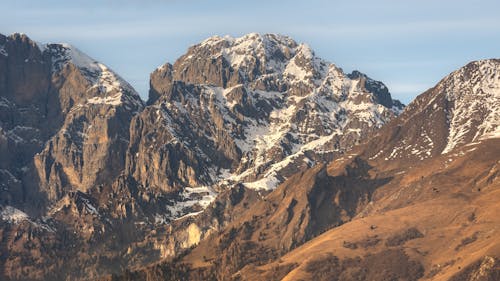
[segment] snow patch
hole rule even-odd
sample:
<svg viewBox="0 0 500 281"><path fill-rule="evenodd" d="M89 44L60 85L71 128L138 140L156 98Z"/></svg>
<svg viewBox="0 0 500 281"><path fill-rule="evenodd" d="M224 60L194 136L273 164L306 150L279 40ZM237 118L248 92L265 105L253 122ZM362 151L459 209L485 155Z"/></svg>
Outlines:
<svg viewBox="0 0 500 281"><path fill-rule="evenodd" d="M269 191L275 189L281 182L274 176L268 176L253 182L248 182L244 183L245 187L252 189L259 190L265 190Z"/></svg>
<svg viewBox="0 0 500 281"><path fill-rule="evenodd" d="M5 49L5 46L1 45L0 46L0 55L7 57L9 55Z"/></svg>
<svg viewBox="0 0 500 281"><path fill-rule="evenodd" d="M180 194L180 200L176 202L171 206L167 206L171 215L158 215L158 217L155 216L155 222L160 221L157 223L164 223L168 222L173 219L177 220L183 218L187 216L193 216L201 212L207 207L214 201L218 194L212 187L206 186L201 186L197 187L185 187ZM199 206L202 210L195 211L191 211L195 206Z"/></svg>
<svg viewBox="0 0 500 281"><path fill-rule="evenodd" d="M94 97L87 100L87 103L92 104L104 104L115 105L119 105L122 103L121 99L122 95L120 94L116 94L118 95L103 97Z"/></svg>
<svg viewBox="0 0 500 281"><path fill-rule="evenodd" d="M469 142L473 142L490 138L497 138L500 134L500 62L493 60L485 60L473 63L476 68L463 68L454 72L445 78L445 84L450 86L446 90L446 98L453 104L453 108L448 116L448 121L450 125L449 134L446 146L442 152L442 155L448 153L458 146ZM475 130L475 134L471 137L471 132ZM465 73L470 70L473 73Z"/></svg>
<svg viewBox="0 0 500 281"><path fill-rule="evenodd" d="M17 224L18 223L22 221L29 220L29 216L25 213L18 209L11 206L4 206L0 212L0 217L1 215L2 220Z"/></svg>
<svg viewBox="0 0 500 281"><path fill-rule="evenodd" d="M18 224L25 221L29 223L38 228L44 229L44 230L52 232L56 231L46 223L45 219L40 220L42 221L37 222L31 219L27 214L20 210L11 206L6 205L8 206L0 206L0 218L4 221L14 224Z"/></svg>
<svg viewBox="0 0 500 281"><path fill-rule="evenodd" d="M51 56L52 60L52 68L55 72L59 71L66 65L70 63L77 67L93 88L97 89L99 95L88 100L88 104L102 104L119 105L124 101L138 108L142 108L143 104L138 94L131 85L105 65L98 62L70 44L63 43L61 44L48 44L43 47L44 52L48 52ZM108 96L110 94L113 96Z"/></svg>

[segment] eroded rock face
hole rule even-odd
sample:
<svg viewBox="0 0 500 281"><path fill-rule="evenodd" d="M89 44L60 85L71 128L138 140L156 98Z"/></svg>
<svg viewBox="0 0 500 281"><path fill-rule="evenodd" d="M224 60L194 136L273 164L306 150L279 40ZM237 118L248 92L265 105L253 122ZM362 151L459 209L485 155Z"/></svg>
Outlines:
<svg viewBox="0 0 500 281"><path fill-rule="evenodd" d="M500 278L500 265L498 257L485 256L468 266L458 273L453 276L449 281L485 281L496 280Z"/></svg>
<svg viewBox="0 0 500 281"><path fill-rule="evenodd" d="M338 67L317 57L308 45L295 43L289 36L249 34L240 38L223 37L212 37L192 47L172 65L167 64L155 70L151 75L150 106L133 121L133 132L127 170L140 183L151 188L174 192L183 186L244 183L251 188L270 190L292 174L333 158L356 144L366 135L398 114L403 105L393 100L384 85L358 72L347 75Z"/></svg>
<svg viewBox="0 0 500 281"><path fill-rule="evenodd" d="M142 101L132 87L104 65L94 61L73 47L64 45L48 45L46 51L51 54L53 63L52 68L59 71L51 78L58 89L60 100L62 104L62 112L66 113L64 122L60 130L47 144L42 152L35 157L35 165L39 173L41 185L46 187L49 200L58 200L67 190L76 190L85 191L92 187L102 184L108 184L121 173L125 165L126 149L128 145L129 133L129 125L133 115L142 110Z"/></svg>
<svg viewBox="0 0 500 281"><path fill-rule="evenodd" d="M85 190L115 177L123 170L125 163L125 155L129 137L129 124L133 115L142 109L142 102L135 91L125 82L105 66L96 62L73 47L65 44L54 44L42 45L30 40L26 35L15 34L8 37L0 35L0 108L0 140L2 179L3 188L2 204L21 205L26 204L29 209L30 202L35 204L33 211L42 212L44 203L54 202L71 190Z"/></svg>
<svg viewBox="0 0 500 281"><path fill-rule="evenodd" d="M118 197L115 192L130 201L132 196L129 190L120 189L112 184L124 170L129 137L129 128L132 117L143 109L143 103L133 88L110 69L67 44L37 44L25 35L15 34L10 36L0 36L0 184L1 188L0 205L2 216L2 252L7 251L10 255L1 257L3 273L6 277L15 279L38 278L60 278L69 272L57 267L57 260L71 259L78 256L85 260L85 252L100 239L113 238L109 232L116 232L120 224L111 225L109 218L119 220L130 215L132 203L126 207L119 202L109 204L110 197ZM81 268L82 264L77 261L67 262L67 269ZM110 207L116 207L112 212L100 206L100 199L106 200ZM42 248L53 248L53 252L32 251L32 245ZM29 274L21 270L34 258ZM50 271L59 271L62 276L51 276ZM103 252L113 252L107 248Z"/></svg>
<svg viewBox="0 0 500 281"><path fill-rule="evenodd" d="M0 64L2 69L0 75L2 77L0 89L2 93L2 97L6 98L21 106L26 106L32 104L39 104L44 101L47 97L50 80L50 64L46 63L46 60L35 42L31 41L26 35L20 34L15 34L8 37L0 35L0 49L2 50L0 54Z"/></svg>
<svg viewBox="0 0 500 281"><path fill-rule="evenodd" d="M232 189L236 204L223 204L221 196L200 215L185 221L182 234L187 235L193 222L202 232L207 226L206 216L218 218L210 224L218 226L217 231L205 237L197 246L175 259L109 278L113 280L139 280L147 278L170 280L368 280L497 280L499 276L498 204L500 127L497 106L500 101L498 60L486 60L471 63L447 76L433 88L419 96L401 115L373 134L362 144L323 167L319 165L290 177L275 190L253 201L248 189Z"/></svg>
<svg viewBox="0 0 500 281"><path fill-rule="evenodd" d="M4 210L9 226L0 236L4 247L15 250L17 260L1 256L7 278L22 279L21 268L37 257L27 276L34 279L61 279L70 272L74 278L95 278L103 274L120 272L124 267L146 264L161 258L173 257L241 218L248 206L260 202L262 196L295 173L336 157L399 113L402 105L392 100L385 86L359 73L348 75L334 65L316 57L309 47L284 36L250 34L241 38L214 37L194 46L172 65L166 64L152 72L148 106L143 109L143 103L133 89L114 72L67 44L36 44L24 35L0 36L0 181L6 188L2 189L1 208L15 206L14 218L22 212L22 220L11 220L10 209ZM340 206L315 201L318 196L333 196L321 184L311 183L305 191L283 208L265 203L267 209L293 213L295 204L310 204L311 208L289 215L296 218L291 224L284 215L275 220L289 235L276 247L269 247L274 255L306 240L329 226L349 219L358 201ZM351 210L323 219L314 218L325 208ZM32 243L57 250L48 253L30 251ZM294 227L300 228L300 233L291 235ZM251 224L241 230L245 236ZM367 203L365 194L358 204ZM103 259L94 259L91 252ZM49 275L56 270L60 275Z"/></svg>
<svg viewBox="0 0 500 281"><path fill-rule="evenodd" d="M61 123L60 115L57 111L59 104L50 105L51 99L50 83L51 71L50 64L37 45L26 36L18 33L8 37L0 35L0 146L0 166L2 177L2 194L1 198L2 204L22 204L25 199L35 203L37 190L28 190L23 187L27 184L23 179L24 175L30 173L29 168L34 154L40 151L46 141ZM35 208L41 206L37 203Z"/></svg>

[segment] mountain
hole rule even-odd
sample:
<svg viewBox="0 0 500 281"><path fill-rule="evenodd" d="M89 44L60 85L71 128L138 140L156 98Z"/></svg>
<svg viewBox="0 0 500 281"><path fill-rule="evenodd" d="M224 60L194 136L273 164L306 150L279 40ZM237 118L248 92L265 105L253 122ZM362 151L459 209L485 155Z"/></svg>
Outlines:
<svg viewBox="0 0 500 281"><path fill-rule="evenodd" d="M245 209L254 204L268 204L262 199L282 182L308 169L337 158L400 113L404 105L391 98L386 86L357 71L347 74L333 64L316 57L311 48L286 36L251 34L239 38L212 37L192 47L172 65L167 63L151 73L149 101L145 105L131 86L110 69L68 44L38 44L22 34L0 37L0 221L0 276L13 280L33 279L70 280L94 279L100 276L146 265L161 259L173 257L249 214ZM311 216L301 235L292 235L284 244L283 253L311 238L333 221L339 225L354 213L353 206L343 206L350 214L321 219Z"/></svg>
<svg viewBox="0 0 500 281"><path fill-rule="evenodd" d="M125 151L128 144L129 123L133 115L142 110L143 104L135 90L127 83L104 65L99 63L67 44L55 44L39 45L22 34L15 34L8 37L0 36L2 53L0 60L1 135L0 139L2 182L8 184L3 190L2 203L17 205L35 213L43 210L40 205L53 202L61 198L70 191L78 190L84 191L103 182L109 177L116 176L123 168L125 161ZM33 202L36 208L30 208Z"/></svg>
<svg viewBox="0 0 500 281"><path fill-rule="evenodd" d="M86 193L90 190L99 188L120 174L124 168L129 138L129 127L132 117L142 110L144 105L139 96L131 86L106 66L94 60L69 44L38 44L23 34L14 34L7 37L0 34L0 178L1 194L0 198L2 222L1 240L2 250L2 274L14 279L38 278L57 268L54 260L62 260L73 253L63 248L75 242L82 231L79 227L84 227L86 237L94 231L92 213L96 208ZM75 215L64 218L58 213L70 211Z"/></svg>
<svg viewBox="0 0 500 281"><path fill-rule="evenodd" d="M151 73L149 99L145 104L133 88L115 72L68 44L39 44L20 33L0 38L0 277L7 280L436 280L499 280L500 250L498 228L500 112L500 60L475 61L443 78L437 85L420 95L407 107L392 99L386 86L358 71L346 74L339 67L316 56L310 47L285 36L272 34L249 34L239 38L215 36L193 46L173 64L166 63Z"/></svg>
<svg viewBox="0 0 500 281"><path fill-rule="evenodd" d="M132 122L132 134L126 170L141 186L169 193L176 193L185 187L209 186L213 190L240 183L250 188L261 190L271 190L290 175L319 163L333 159L358 142L370 132L379 127L399 113L403 106L397 101L392 100L386 86L358 72L347 75L338 67L315 56L314 52L306 44L298 44L289 37L271 34L264 35L249 34L240 38L222 37L212 37L192 47L172 65L167 63L158 68L151 74L149 106Z"/></svg>
<svg viewBox="0 0 500 281"><path fill-rule="evenodd" d="M499 78L500 64L499 60L488 60L472 62L460 69L448 75L435 86L416 98L405 110L393 126L389 126L378 132L382 136L377 144L373 141L372 145L377 145L376 150L379 155L369 155L375 159L402 160L419 160L440 155L448 154L456 148L491 138L497 138L500 133L500 114L499 110L500 102L498 97L500 90Z"/></svg>
<svg viewBox="0 0 500 281"><path fill-rule="evenodd" d="M326 165L319 165L289 177L286 181L261 199L254 200L251 190L243 188L233 202L234 206L223 210L229 215L232 209L238 213L223 229L208 236L195 247L175 259L102 280L141 280L147 277L153 280L498 280L500 276L499 203L500 195L499 144L500 61L493 59L473 62L450 74L433 87L416 98L400 115L369 136L359 145ZM223 205L216 201L206 212Z"/></svg>

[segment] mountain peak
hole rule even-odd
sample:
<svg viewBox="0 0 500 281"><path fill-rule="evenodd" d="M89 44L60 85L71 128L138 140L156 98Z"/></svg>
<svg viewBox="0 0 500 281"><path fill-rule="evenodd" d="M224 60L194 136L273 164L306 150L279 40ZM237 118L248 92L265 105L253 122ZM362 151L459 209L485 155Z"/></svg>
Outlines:
<svg viewBox="0 0 500 281"><path fill-rule="evenodd" d="M500 60L493 59L472 62L446 76L432 88L420 95L408 105L393 126L384 127L379 134L382 138L373 142L368 146L378 146L376 153L373 157L388 160L407 159L422 160L443 154L452 154L467 145L474 145L483 140L500 137Z"/></svg>
<svg viewBox="0 0 500 281"><path fill-rule="evenodd" d="M49 44L39 45L42 51L50 57L52 65L52 72L60 72L64 67L70 64L76 67L90 84L99 91L99 96L105 95L105 97L95 97L88 100L89 104L106 104L117 105L124 101L134 103L138 108L142 107L142 102L138 94L132 86L112 70L105 65L97 61L70 44L66 43L53 43Z"/></svg>
<svg viewBox="0 0 500 281"><path fill-rule="evenodd" d="M97 61L70 44L66 43L53 43L43 44L32 40L26 34L20 33L15 33L8 36L0 35L0 56L9 57L9 55L20 64L24 65L33 63L38 65L38 67L44 68L53 75L60 74L64 67L70 65L74 66L83 77L94 92L88 100L88 104L102 104L117 105L123 102L133 105L134 108L142 108L143 104L138 94L132 86L107 66Z"/></svg>
<svg viewBox="0 0 500 281"><path fill-rule="evenodd" d="M458 145L471 142L475 142L483 139L500 137L500 60L496 59L489 59L472 62L452 73L440 82L437 89L445 94L448 101L452 105L448 113L448 121L450 129L447 146L444 148L443 153L449 152Z"/></svg>
<svg viewBox="0 0 500 281"><path fill-rule="evenodd" d="M347 75L350 79L363 81L364 86L366 90L373 93L375 98L377 102L388 108L390 108L399 113L403 110L404 106L399 100L393 100L386 85L382 82L374 80L369 77L365 74L357 70L355 70L348 74Z"/></svg>
<svg viewBox="0 0 500 281"><path fill-rule="evenodd" d="M157 108L144 115L144 123L150 122L151 114L163 122L177 144L182 144L187 151L205 151L204 155L222 155L217 159L209 156L190 161L208 169L192 168L193 172L182 172L175 175L189 175L190 179L182 179L183 184L190 181L205 185L219 183L222 177L230 184L241 183L256 189L272 189L294 172L334 158L359 141L370 131L380 127L399 113L402 105L392 99L386 85L363 75L352 79L337 66L316 56L311 47L283 35L251 33L238 38L213 36L192 47L172 65L168 64L157 69L151 76L150 104ZM191 138L192 131L199 132L195 143L182 141ZM157 143L147 144L145 149L154 154ZM143 171L136 171L139 181L145 180ZM154 183L158 186L168 186L168 183ZM214 148L207 147L206 143L214 143ZM203 181L191 181L202 177Z"/></svg>
<svg viewBox="0 0 500 281"><path fill-rule="evenodd" d="M65 64L70 63L81 69L96 70L100 70L104 66L98 62L70 44L66 43L52 43L43 45L43 51L47 51L54 58L52 59L53 65L53 69L57 71L61 69Z"/></svg>
<svg viewBox="0 0 500 281"><path fill-rule="evenodd" d="M221 42L227 42L235 45L253 42L256 43L263 43L264 45L273 44L288 45L286 46L294 47L298 45L291 37L284 35L279 34L271 33L262 34L253 32L255 33L249 33L239 37L233 37L229 35L221 36L218 35L212 36L206 39L197 45L206 46L215 45Z"/></svg>

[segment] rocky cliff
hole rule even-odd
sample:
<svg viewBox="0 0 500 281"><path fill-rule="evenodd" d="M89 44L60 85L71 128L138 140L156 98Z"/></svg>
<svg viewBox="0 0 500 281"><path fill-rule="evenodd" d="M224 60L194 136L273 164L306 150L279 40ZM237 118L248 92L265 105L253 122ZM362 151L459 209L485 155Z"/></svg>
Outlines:
<svg viewBox="0 0 500 281"><path fill-rule="evenodd" d="M74 252L63 248L71 244L78 244L79 236L90 236L101 222L94 224L96 208L91 203L95 200L87 195L90 189L98 190L112 182L124 170L129 137L129 128L132 117L143 109L143 102L132 87L106 66L94 60L69 44L38 44L22 34L0 37L0 185L2 186L0 200L3 221L2 234L2 272L14 279L33 278L52 272L58 260L62 260ZM74 215L67 217L59 214L61 209ZM34 258L38 260L32 264L27 261ZM47 253L44 248L55 248Z"/></svg>
<svg viewBox="0 0 500 281"><path fill-rule="evenodd" d="M131 142L128 154L127 173L143 186L167 192L176 192L186 186L229 186L241 182L250 189L271 190L290 175L323 162L331 160L356 144L364 137L398 114L403 107L398 101L392 100L385 85L358 72L346 74L337 66L317 57L308 45L295 43L289 36L249 34L240 38L224 37L212 37L192 47L172 65L167 63L155 70L151 75L149 106L133 120Z"/></svg>
<svg viewBox="0 0 500 281"><path fill-rule="evenodd" d="M325 173L306 172L303 176L295 175L311 168L325 171L321 164L336 159L400 113L402 104L392 99L385 85L357 71L347 75L339 67L316 56L309 46L297 43L287 36L251 34L239 38L212 37L192 47L172 65L167 63L152 72L149 100L145 106L133 88L110 69L68 44L38 44L24 35L0 36L0 169L2 229L0 237L2 275L11 279L92 279L107 273L116 273L133 266L141 266L162 258L172 258L211 235L248 216L249 205L260 205L266 213L253 215L261 218L250 224L248 229L259 229L272 222L271 230L284 237L278 247L271 247L270 258L286 252L332 226L344 223L369 201L375 183L369 182L351 193L342 191L351 183L348 178L333 191L327 189L333 179ZM262 198L287 179L289 183L277 190L272 204ZM336 193L339 199L334 203L316 199ZM297 194L288 192L290 185L305 185ZM281 214L269 222L264 217L269 211ZM359 172L359 182L367 176ZM326 210L335 210L334 214L326 214ZM278 204L281 197L286 205Z"/></svg>
<svg viewBox="0 0 500 281"><path fill-rule="evenodd" d="M500 242L498 236L499 186L499 138L500 127L497 106L500 101L500 72L498 59L473 62L447 76L434 87L418 97L402 113L349 152L324 166L319 165L291 177L273 191L258 201L251 201L251 197L244 195L232 209L239 210L237 216L219 232L210 234L195 247L176 259L118 276L111 276L105 280L140 280L146 277L164 280L473 280L495 280L499 278Z"/></svg>
<svg viewBox="0 0 500 281"><path fill-rule="evenodd" d="M2 203L29 207L30 203L36 202L37 206L32 211L44 211L38 205L42 203L53 203L71 191L77 190L84 191L116 176L122 171L125 164L125 155L129 137L129 124L132 116L142 110L143 104L139 97L132 87L108 68L85 55L76 48L66 44L52 44L42 45L30 40L26 35L16 34L8 37L2 36L2 54L0 58L0 95L2 100L1 133L1 165L3 182L18 182L19 184L3 190Z"/></svg>

